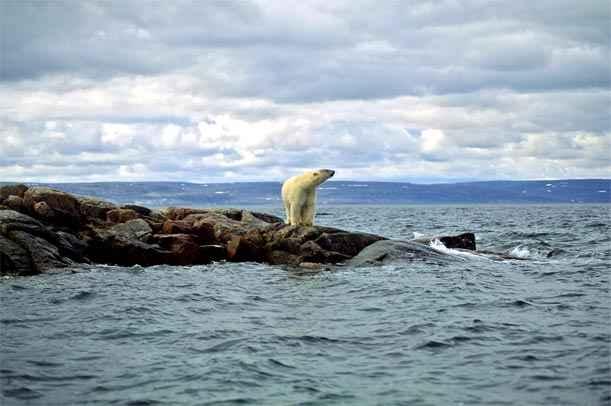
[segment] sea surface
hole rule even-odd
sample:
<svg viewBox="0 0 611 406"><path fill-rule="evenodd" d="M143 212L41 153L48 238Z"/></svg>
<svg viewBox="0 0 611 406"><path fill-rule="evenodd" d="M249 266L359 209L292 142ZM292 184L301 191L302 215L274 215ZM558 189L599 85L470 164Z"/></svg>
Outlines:
<svg viewBox="0 0 611 406"><path fill-rule="evenodd" d="M0 405L336 405L611 405L611 308L609 274L611 266L610 205L560 205L364 206L320 206L317 223L346 229L365 231L400 239L474 231L480 249L511 254L520 259L496 261L446 249L454 260L448 266L424 262L306 272L251 263L221 263L189 267L140 267L88 266L26 278L7 278L0 280ZM257 208L281 215L279 207Z"/></svg>

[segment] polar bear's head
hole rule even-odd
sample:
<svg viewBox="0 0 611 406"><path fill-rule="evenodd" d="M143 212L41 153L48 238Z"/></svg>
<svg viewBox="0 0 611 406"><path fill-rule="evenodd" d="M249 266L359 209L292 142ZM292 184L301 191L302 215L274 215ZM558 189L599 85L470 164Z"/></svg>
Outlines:
<svg viewBox="0 0 611 406"><path fill-rule="evenodd" d="M304 180L310 185L315 187L321 184L334 175L335 171L328 169L319 169L310 171L303 174Z"/></svg>

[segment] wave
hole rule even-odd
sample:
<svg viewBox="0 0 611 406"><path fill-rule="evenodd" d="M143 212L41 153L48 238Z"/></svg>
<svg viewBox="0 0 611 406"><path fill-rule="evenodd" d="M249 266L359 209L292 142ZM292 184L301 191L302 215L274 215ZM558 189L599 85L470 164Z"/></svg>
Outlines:
<svg viewBox="0 0 611 406"><path fill-rule="evenodd" d="M467 250L448 248L438 239L434 239L430 241L429 246L435 251L449 255L460 257L469 258L475 258L482 259L480 258L489 259L484 256L477 254Z"/></svg>

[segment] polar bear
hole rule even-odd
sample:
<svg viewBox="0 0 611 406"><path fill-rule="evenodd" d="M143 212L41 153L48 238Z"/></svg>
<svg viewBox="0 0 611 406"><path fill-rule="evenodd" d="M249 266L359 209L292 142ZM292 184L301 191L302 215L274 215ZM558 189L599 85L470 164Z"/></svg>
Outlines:
<svg viewBox="0 0 611 406"><path fill-rule="evenodd" d="M334 175L335 171L327 169L317 169L319 170L308 171L302 174L291 177L283 183L282 190L282 196L287 218L287 224L296 225L312 226L314 220L316 200L316 187L318 186Z"/></svg>

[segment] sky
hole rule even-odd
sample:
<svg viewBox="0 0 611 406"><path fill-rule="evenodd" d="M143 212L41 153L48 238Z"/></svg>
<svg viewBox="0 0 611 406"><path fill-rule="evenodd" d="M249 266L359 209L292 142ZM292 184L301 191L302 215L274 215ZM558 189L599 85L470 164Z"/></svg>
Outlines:
<svg viewBox="0 0 611 406"><path fill-rule="evenodd" d="M425 1L170 1L133 1L117 2L1 0L0 5L0 181L49 182L132 181L188 181L193 182L278 181L311 168L334 168L338 180L445 182L466 180L611 178L611 6L607 0Z"/></svg>

